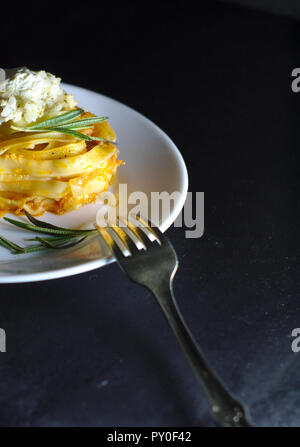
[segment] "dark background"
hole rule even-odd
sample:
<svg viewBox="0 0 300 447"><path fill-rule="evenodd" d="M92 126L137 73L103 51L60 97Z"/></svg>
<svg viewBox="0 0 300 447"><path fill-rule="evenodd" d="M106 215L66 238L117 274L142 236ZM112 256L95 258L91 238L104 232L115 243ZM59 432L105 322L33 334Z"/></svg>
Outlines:
<svg viewBox="0 0 300 447"><path fill-rule="evenodd" d="M167 132L181 150L188 168L190 181L189 191L205 191L205 235L199 240L184 239L184 229L169 229L167 233L177 250L181 265L175 281L175 293L186 320L212 365L230 389L249 407L254 423L260 426L300 426L300 355L291 351L291 331L300 326L299 241L299 186L300 96L291 91L291 70L300 66L300 24L296 21L226 3L201 2L201 9L195 9L187 2L178 6L172 2L138 4L130 1L120 6L104 2L98 10L88 3L53 10L45 4L9 15L1 23L1 67L25 66L35 69L45 69L62 77L64 81L92 89L118 99L145 114ZM156 426L212 426L206 401L155 301L148 292L128 282L114 263L99 270L73 277L34 284L1 285L0 326L7 332L7 354L0 354L0 425L5 426Z"/></svg>
<svg viewBox="0 0 300 447"><path fill-rule="evenodd" d="M270 12L274 14L286 16L299 19L300 17L300 4L298 0L222 0L234 4L236 4L249 7L253 9L261 10L266 12Z"/></svg>

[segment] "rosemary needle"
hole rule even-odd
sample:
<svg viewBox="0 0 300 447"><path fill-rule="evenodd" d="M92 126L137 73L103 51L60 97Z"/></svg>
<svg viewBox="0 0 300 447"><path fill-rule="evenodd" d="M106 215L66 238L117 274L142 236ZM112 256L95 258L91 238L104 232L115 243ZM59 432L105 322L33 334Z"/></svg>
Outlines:
<svg viewBox="0 0 300 447"><path fill-rule="evenodd" d="M0 235L0 245L9 250L14 254L32 253L49 249L61 249L73 247L98 231L96 230L84 230L70 229L59 227L49 223L41 221L33 217L27 212L25 212L30 224L4 217L6 221L20 228L39 233L49 234L49 236L44 238L38 236L32 239L29 239L29 241L37 242L37 244L25 247L22 247L7 239Z"/></svg>
<svg viewBox="0 0 300 447"><path fill-rule="evenodd" d="M88 141L101 141L110 143L114 143L112 141L99 137L94 136L90 136L77 131L91 128L94 124L102 122L109 118L105 116L99 117L92 117L88 118L78 119L77 118L84 113L83 109L76 109L69 112L64 113L55 117L44 120L25 127L11 126L11 128L18 131L29 132L44 132L55 131L71 135L78 139L82 139Z"/></svg>

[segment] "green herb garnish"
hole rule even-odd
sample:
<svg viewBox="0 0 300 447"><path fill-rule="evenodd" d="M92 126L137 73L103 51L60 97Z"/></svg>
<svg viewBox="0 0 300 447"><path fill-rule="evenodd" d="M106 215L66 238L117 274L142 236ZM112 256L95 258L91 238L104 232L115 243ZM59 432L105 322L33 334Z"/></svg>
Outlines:
<svg viewBox="0 0 300 447"><path fill-rule="evenodd" d="M83 241L88 237L97 233L97 230L86 230L70 229L56 226L49 223L38 220L25 211L26 216L30 222L29 224L16 220L4 217L4 220L20 228L33 232L41 234L48 234L48 237L42 237L38 236L32 239L28 239L28 241L38 242L37 244L24 247L22 247L7 239L1 236L0 237L0 245L5 248L11 251L12 254L20 254L36 252L51 249L60 249L73 247Z"/></svg>
<svg viewBox="0 0 300 447"><path fill-rule="evenodd" d="M90 118L76 119L85 112L83 109L75 109L52 118L44 120L39 122L25 127L11 126L11 128L18 131L29 132L45 132L54 131L72 135L73 136L78 139L82 139L88 141L100 141L112 143L112 141L102 138L93 136L89 136L77 131L79 130L83 130L91 128L95 123L99 123L104 121L108 119L108 117L92 117Z"/></svg>

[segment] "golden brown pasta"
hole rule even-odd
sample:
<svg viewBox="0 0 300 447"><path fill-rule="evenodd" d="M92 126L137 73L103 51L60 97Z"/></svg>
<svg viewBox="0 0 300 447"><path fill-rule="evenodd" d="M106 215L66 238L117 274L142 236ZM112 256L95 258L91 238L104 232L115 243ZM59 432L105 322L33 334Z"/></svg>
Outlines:
<svg viewBox="0 0 300 447"><path fill-rule="evenodd" d="M71 135L53 131L43 133L35 132L17 132L13 134L2 133L0 128L0 214L3 215L8 212L22 214L25 210L34 215L40 215L47 211L60 214L79 208L85 204L96 201L100 194L106 191L118 167L122 162L117 159L118 151L115 145L116 137L113 129L107 121L95 124L90 128L79 132L105 139L110 141L89 141L81 140ZM89 113L83 113L79 118L83 119L95 116Z"/></svg>

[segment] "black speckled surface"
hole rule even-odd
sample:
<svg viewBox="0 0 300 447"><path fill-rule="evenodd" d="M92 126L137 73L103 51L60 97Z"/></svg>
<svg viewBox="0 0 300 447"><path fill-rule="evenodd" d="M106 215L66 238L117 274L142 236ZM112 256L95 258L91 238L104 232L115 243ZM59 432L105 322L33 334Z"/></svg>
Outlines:
<svg viewBox="0 0 300 447"><path fill-rule="evenodd" d="M48 21L54 20L58 29L63 26L78 30L78 49L72 46L67 55L43 34L45 49L43 53L34 48L34 35L20 25L23 47L29 51L16 50L15 41L1 57L2 66L27 66L46 69L62 76L66 82L77 84L111 96L132 106L160 125L180 148L188 166L191 191L205 191L205 234L200 240L186 240L182 229L169 229L168 234L178 253L181 263L175 282L175 292L180 306L195 336L213 366L231 390L249 406L255 424L265 426L300 426L300 355L291 351L291 329L300 326L299 243L299 186L300 96L291 92L291 70L299 65L300 24L286 20L211 1L199 14L186 6L174 7L171 1L158 9L138 7L131 2L121 8L105 5L101 16L90 17L88 29L82 29L82 11L62 9L61 18L49 13ZM206 402L157 305L149 292L127 281L115 263L93 272L69 278L34 284L0 285L0 326L7 332L7 353L0 353L0 426L156 426L211 426ZM45 24L35 21L42 12L31 12L36 34L41 32ZM76 56L85 52L86 62L76 66ZM3 32L17 22L8 18ZM93 39L93 44L83 47L86 38Z"/></svg>

